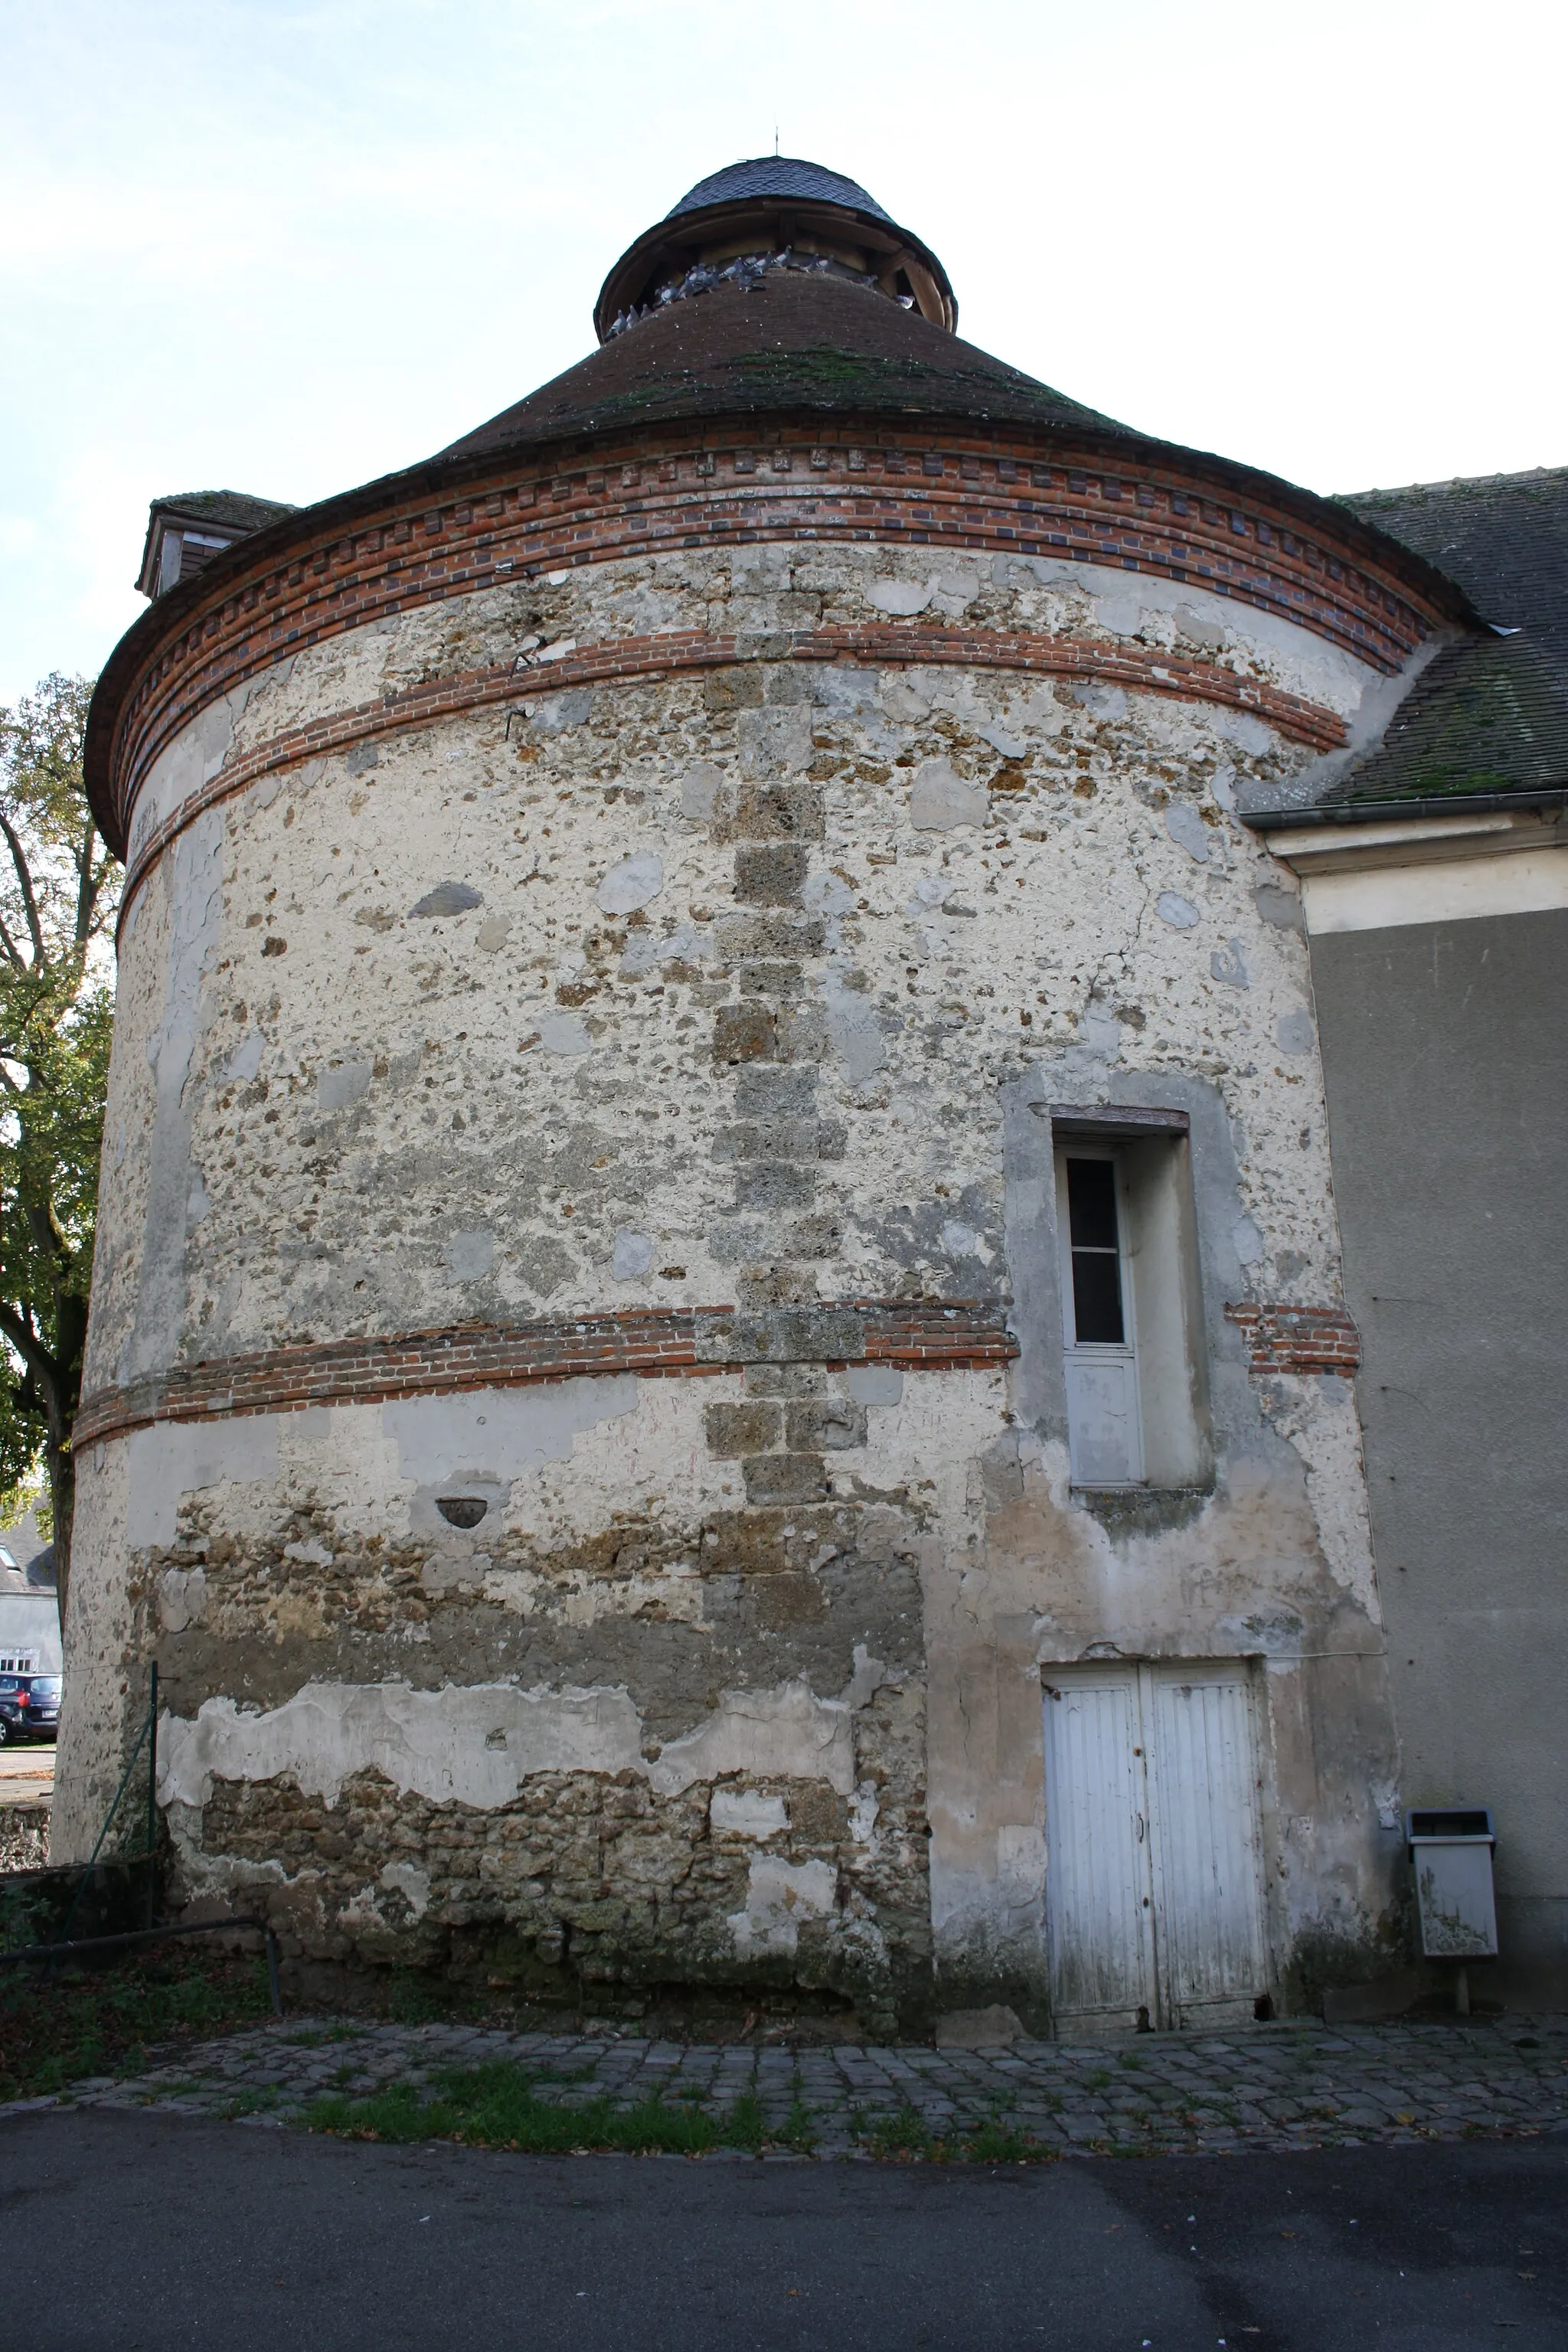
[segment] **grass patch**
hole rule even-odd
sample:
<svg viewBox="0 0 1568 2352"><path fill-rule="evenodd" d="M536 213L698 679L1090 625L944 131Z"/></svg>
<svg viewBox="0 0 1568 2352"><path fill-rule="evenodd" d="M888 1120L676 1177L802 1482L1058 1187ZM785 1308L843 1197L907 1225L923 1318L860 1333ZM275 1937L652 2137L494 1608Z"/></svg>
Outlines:
<svg viewBox="0 0 1568 2352"><path fill-rule="evenodd" d="M723 2147L758 2150L784 2141L782 2134L767 2132L757 2099L742 2096L726 2113L715 2116L653 2094L630 2107L618 2106L606 2095L571 2105L542 2099L537 2093L538 2074L511 2061L494 2061L476 2067L443 2071L433 2077L429 2094L406 2082L358 2100L326 2094L314 2101L302 2116L308 2128L333 2135L400 2143L437 2138L529 2153L559 2154L582 2150L700 2155Z"/></svg>
<svg viewBox="0 0 1568 2352"><path fill-rule="evenodd" d="M271 2016L266 1962L261 1956L225 1956L185 1944L104 1968L46 1976L30 1969L0 1971L0 2101L51 2095L88 2076L141 2072L148 2044L206 2038Z"/></svg>
<svg viewBox="0 0 1568 2352"><path fill-rule="evenodd" d="M1014 2163L1043 2160L1047 2153L1030 2135L1011 2122L994 2116L963 2137L955 2152L964 2161Z"/></svg>
<svg viewBox="0 0 1568 2352"><path fill-rule="evenodd" d="M1000 2113L993 2112L976 2125L950 2132L932 2132L916 2108L907 2105L892 2116L879 2118L860 2134L873 2157L889 2161L920 2160L942 2163L1002 2162L1006 2163L1057 2161L1060 2151L1039 2142L1033 2135Z"/></svg>
<svg viewBox="0 0 1568 2352"><path fill-rule="evenodd" d="M908 2104L890 2116L879 2116L863 2135L873 2156L888 2160L911 2157L931 2158L938 2143L917 2109Z"/></svg>
<svg viewBox="0 0 1568 2352"><path fill-rule="evenodd" d="M219 2111L226 2120L233 2121L245 2116L271 2111L277 2105L279 2095L275 2086L263 2089L247 2088L233 2095L224 2101Z"/></svg>

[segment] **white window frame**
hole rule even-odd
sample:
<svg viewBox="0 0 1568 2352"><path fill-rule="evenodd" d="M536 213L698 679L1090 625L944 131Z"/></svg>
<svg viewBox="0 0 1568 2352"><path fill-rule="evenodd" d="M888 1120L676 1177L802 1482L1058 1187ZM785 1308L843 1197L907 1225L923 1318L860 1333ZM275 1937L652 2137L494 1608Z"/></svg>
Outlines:
<svg viewBox="0 0 1568 2352"><path fill-rule="evenodd" d="M1137 1347L1135 1295L1130 1247L1133 1219L1123 1153L1113 1145L1063 1140L1056 1148L1056 1172L1065 1372L1067 1389L1071 1484L1094 1490L1141 1486L1145 1484L1142 1423ZM1068 1171L1070 1160L1110 1165L1114 1174L1117 1224L1117 1258L1124 1335L1123 1343L1081 1342L1077 1338ZM1118 1395L1126 1435L1118 1475L1099 1475L1091 1457L1090 1415L1095 1412L1097 1391L1101 1412Z"/></svg>

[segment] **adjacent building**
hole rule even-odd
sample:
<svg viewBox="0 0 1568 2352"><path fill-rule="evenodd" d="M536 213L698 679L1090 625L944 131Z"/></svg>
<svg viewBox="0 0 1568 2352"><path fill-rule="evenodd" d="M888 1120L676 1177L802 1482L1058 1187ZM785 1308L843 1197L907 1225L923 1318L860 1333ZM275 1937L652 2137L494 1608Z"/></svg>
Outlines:
<svg viewBox="0 0 1568 2352"><path fill-rule="evenodd" d="M1488 1990L1519 2004L1561 2004L1568 1991L1568 1835L1555 1798L1568 1765L1561 1684L1568 1646L1568 1488L1560 1429L1568 1299L1559 1228L1568 1154L1568 472L1541 472L1373 494L1348 501L1365 519L1443 566L1490 625L1436 650L1375 750L1310 811L1268 817L1262 837L1302 878L1344 1261L1345 1296L1366 1352L1357 1391L1406 1805L1489 1805L1496 1822L1500 1958Z"/></svg>

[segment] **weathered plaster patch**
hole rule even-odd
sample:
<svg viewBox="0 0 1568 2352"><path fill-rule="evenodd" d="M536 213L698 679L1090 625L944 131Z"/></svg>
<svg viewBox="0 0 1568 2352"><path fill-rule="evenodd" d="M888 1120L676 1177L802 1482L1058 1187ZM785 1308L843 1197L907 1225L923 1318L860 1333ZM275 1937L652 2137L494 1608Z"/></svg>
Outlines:
<svg viewBox="0 0 1568 2352"><path fill-rule="evenodd" d="M621 1227L616 1232L612 1258L612 1275L616 1281L633 1281L641 1279L651 1268L656 1247L651 1237L627 1227Z"/></svg>
<svg viewBox="0 0 1568 2352"><path fill-rule="evenodd" d="M237 1482L269 1488L279 1477L279 1416L261 1414L205 1423L163 1423L132 1433L124 1444L130 1465L124 1526L126 1546L132 1551L150 1546L168 1547L175 1541L181 1497L192 1492Z"/></svg>
<svg viewBox="0 0 1568 2352"><path fill-rule="evenodd" d="M205 1611L206 1597L205 1571L200 1568L189 1570L171 1567L164 1570L158 1580L159 1616L163 1631L169 1633L179 1633L201 1620Z"/></svg>
<svg viewBox="0 0 1568 2352"><path fill-rule="evenodd" d="M933 759L924 761L917 771L910 799L910 820L914 829L946 831L983 826L990 807L989 794L984 785L961 778L947 760Z"/></svg>
<svg viewBox="0 0 1568 2352"><path fill-rule="evenodd" d="M622 916L647 907L661 893L665 878L664 863L656 850L643 849L627 856L604 876L595 893L597 906L606 914Z"/></svg>
<svg viewBox="0 0 1568 2352"><path fill-rule="evenodd" d="M825 1780L842 1795L854 1791L850 1710L843 1702L819 1700L804 1684L729 1694L703 1724L649 1758L637 1709L625 1689L520 1689L510 1684L422 1691L399 1684L333 1685L310 1683L278 1709L242 1713L228 1696L205 1700L195 1719L164 1717L160 1733L160 1802L206 1803L215 1780L256 1781L290 1774L303 1792L333 1805L346 1780L373 1766L401 1790L484 1810L511 1802L530 1775L552 1771L634 1772L663 1794L678 1794L696 1782L742 1772L764 1779Z"/></svg>
<svg viewBox="0 0 1568 2352"><path fill-rule="evenodd" d="M494 1233L486 1227L454 1234L447 1241L445 1253L447 1267L455 1282L465 1283L482 1279L491 1272L495 1258Z"/></svg>
<svg viewBox="0 0 1568 2352"><path fill-rule="evenodd" d="M409 910L412 917L418 919L453 918L475 909L483 903L481 893L471 885L458 881L447 881L440 884L419 898Z"/></svg>
<svg viewBox="0 0 1568 2352"><path fill-rule="evenodd" d="M1188 803L1178 803L1167 809L1164 819L1166 830L1172 839L1200 865L1209 863L1212 852L1219 848L1219 837L1214 830L1205 824L1199 813Z"/></svg>
<svg viewBox="0 0 1568 2352"><path fill-rule="evenodd" d="M700 1780L716 1780L732 1772L764 1778L801 1778L826 1781L840 1794L851 1795L855 1783L850 1707L842 1700L820 1700L803 1681L792 1681L778 1688L727 1693L721 1708L688 1735L665 1746L647 1773L656 1787L673 1791Z"/></svg>
<svg viewBox="0 0 1568 2352"><path fill-rule="evenodd" d="M570 1460L575 1438L599 1423L637 1412L640 1385L633 1374L604 1379L579 1379L518 1391L483 1390L385 1403L381 1409L384 1432L396 1442L400 1474L422 1486L465 1477L504 1481L523 1477L551 1463Z"/></svg>
<svg viewBox="0 0 1568 2352"><path fill-rule="evenodd" d="M710 1801L710 1817L715 1831L764 1841L785 1831L790 1826L787 1809L783 1796L752 1789L725 1787L715 1790Z"/></svg>
<svg viewBox="0 0 1568 2352"><path fill-rule="evenodd" d="M264 1052L264 1041L259 1033L252 1031L245 1036L230 1058L223 1073L224 1078L229 1083L248 1084L254 1081L259 1072Z"/></svg>
<svg viewBox="0 0 1568 2352"><path fill-rule="evenodd" d="M155 1105L149 1140L146 1201L134 1319L121 1356L119 1376L123 1382L164 1368L176 1356L185 1311L186 1255L195 1101L187 1090L203 1024L203 983L216 958L221 914L223 814L213 809L183 832L162 869L170 911L162 1023L145 1051L155 1077Z"/></svg>
<svg viewBox="0 0 1568 2352"><path fill-rule="evenodd" d="M335 1804L344 1780L374 1765L398 1787L432 1798L491 1808L510 1801L528 1774L544 1770L641 1769L639 1721L626 1693L609 1690L520 1691L509 1685L421 1693L403 1685L307 1685L283 1706L262 1714L243 1713L226 1697L205 1701L194 1721L166 1717L160 1732L160 1802L206 1803L215 1779L259 1781L290 1772L303 1792ZM504 1734L504 1746L486 1744L496 1729Z"/></svg>
<svg viewBox="0 0 1568 2352"><path fill-rule="evenodd" d="M828 1034L847 1083L858 1086L876 1075L887 1063L887 1048L875 1007L864 995L845 987L840 974L830 970L826 977L825 994Z"/></svg>
<svg viewBox="0 0 1568 2352"><path fill-rule="evenodd" d="M571 1058L588 1054L593 1049L593 1036L585 1022L575 1014L557 1013L545 1016L539 1024L538 1036L540 1044L547 1054L561 1057Z"/></svg>
<svg viewBox="0 0 1568 2352"><path fill-rule="evenodd" d="M1156 903L1156 911L1160 919L1173 929L1186 929L1197 926L1202 919L1198 909L1186 898L1174 891L1166 891L1160 894Z"/></svg>
<svg viewBox="0 0 1568 2352"><path fill-rule="evenodd" d="M826 1861L815 1860L795 1865L771 1854L758 1854L752 1858L745 1909L729 1917L737 1952L746 1957L793 1954L798 1947L800 1927L804 1922L829 1917L835 1908L836 1875Z"/></svg>
<svg viewBox="0 0 1568 2352"><path fill-rule="evenodd" d="M318 1105L324 1114L349 1107L362 1099L369 1090L372 1077L372 1065L368 1059L354 1059L332 1065L320 1072L317 1082ZM232 1064L229 1075L237 1075Z"/></svg>
<svg viewBox="0 0 1568 2352"><path fill-rule="evenodd" d="M234 741L237 723L257 684L251 680L205 707L156 758L139 792L128 845L132 860L158 824L219 772Z"/></svg>
<svg viewBox="0 0 1568 2352"><path fill-rule="evenodd" d="M429 1874L413 1863L400 1862L384 1865L379 1874L378 1884L384 1892L403 1895L416 1921L422 1917L428 1906L431 1891Z"/></svg>

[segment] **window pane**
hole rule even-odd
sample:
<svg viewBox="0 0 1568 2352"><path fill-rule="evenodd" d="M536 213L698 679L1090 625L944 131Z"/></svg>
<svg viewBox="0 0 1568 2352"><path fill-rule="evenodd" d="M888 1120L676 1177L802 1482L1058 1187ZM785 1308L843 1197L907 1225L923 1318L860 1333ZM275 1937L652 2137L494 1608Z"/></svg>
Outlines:
<svg viewBox="0 0 1568 2352"><path fill-rule="evenodd" d="M1073 1246L1117 1249L1119 1242L1117 1224L1114 1165L1108 1160L1068 1160L1068 1180L1070 1238Z"/></svg>
<svg viewBox="0 0 1568 2352"><path fill-rule="evenodd" d="M1124 1344L1119 1255L1115 1253L1073 1249L1072 1259L1076 1338L1079 1343Z"/></svg>

